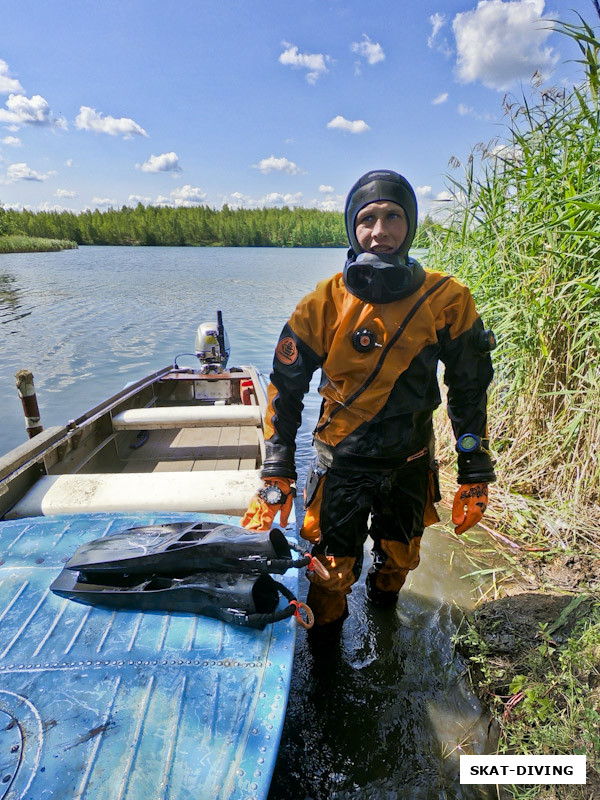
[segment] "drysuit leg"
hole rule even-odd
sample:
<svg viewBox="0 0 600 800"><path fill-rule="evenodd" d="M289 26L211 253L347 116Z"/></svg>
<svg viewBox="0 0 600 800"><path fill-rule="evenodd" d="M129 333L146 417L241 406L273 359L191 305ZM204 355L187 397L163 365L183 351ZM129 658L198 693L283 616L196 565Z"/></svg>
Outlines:
<svg viewBox="0 0 600 800"><path fill-rule="evenodd" d="M395 603L397 596L405 581L409 571L417 568L420 558L420 544L424 526L425 513L429 506L430 469L426 459L387 473L381 484L380 490L374 499L370 533L373 543L373 564L367 577L367 586L370 598L377 604L388 605Z"/></svg>
<svg viewBox="0 0 600 800"><path fill-rule="evenodd" d="M367 534L367 522L372 504L372 498L376 485L373 476L360 473L341 471L331 468L324 476L315 497L315 506L310 506L306 516L310 519L307 527L315 540L320 533L320 539L314 546L312 552L326 567L331 576L327 581L314 573L309 574L310 585L307 601L315 616L315 625L320 626L340 621L340 625L347 616L347 596L361 573L363 547Z"/></svg>

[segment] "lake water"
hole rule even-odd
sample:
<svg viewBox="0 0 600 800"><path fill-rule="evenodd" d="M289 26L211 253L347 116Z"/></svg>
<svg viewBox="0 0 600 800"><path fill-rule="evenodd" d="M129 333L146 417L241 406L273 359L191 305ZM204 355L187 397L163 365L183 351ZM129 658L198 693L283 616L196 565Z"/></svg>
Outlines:
<svg viewBox="0 0 600 800"><path fill-rule="evenodd" d="M341 249L150 248L86 247L72 252L0 255L0 455L26 440L23 416L13 377L21 367L33 371L44 426L66 423L130 382L172 362L175 355L193 352L197 324L215 319L215 309L221 309L232 347L230 364L252 363L268 375L278 334L299 299L322 279L342 269L346 252ZM461 609L472 607L475 587L461 577L474 569L446 526L436 526L424 535L422 562L402 592L397 609L377 612L366 603L362 581L350 596L351 617L346 624L340 648L324 660L315 659L300 631L287 718L269 800L317 800L335 798L430 800L471 800L488 797L487 787L461 786L458 780L458 754L484 752L488 721L464 680L465 667L455 655L452 638ZM306 474L312 432L320 404L315 391L306 399L304 419L298 442L299 477Z"/></svg>

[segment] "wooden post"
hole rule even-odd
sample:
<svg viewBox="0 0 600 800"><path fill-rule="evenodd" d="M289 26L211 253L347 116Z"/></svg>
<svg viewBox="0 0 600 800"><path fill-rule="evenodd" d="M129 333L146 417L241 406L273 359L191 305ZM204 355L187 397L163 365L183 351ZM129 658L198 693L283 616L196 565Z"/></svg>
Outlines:
<svg viewBox="0 0 600 800"><path fill-rule="evenodd" d="M15 377L17 387L22 404L26 422L26 427L29 438L31 438L44 430L41 423L33 376L31 371L23 369L16 373Z"/></svg>

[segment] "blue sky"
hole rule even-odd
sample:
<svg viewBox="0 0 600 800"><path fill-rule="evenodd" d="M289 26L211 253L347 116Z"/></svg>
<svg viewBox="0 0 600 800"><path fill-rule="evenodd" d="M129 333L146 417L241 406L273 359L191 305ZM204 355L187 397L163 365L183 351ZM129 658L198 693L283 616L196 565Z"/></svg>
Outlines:
<svg viewBox="0 0 600 800"><path fill-rule="evenodd" d="M450 156L465 160L474 144L503 135L502 99L506 91L527 91L532 74L538 69L551 85L572 82L578 74L576 47L551 29L548 19L576 22L575 10L593 24L599 24L591 0L425 0L421 2L365 0L124 0L20 0L0 1L0 202L6 207L75 210L137 204L264 206L299 205L339 210L352 182L367 169L392 168L404 174L417 189L423 214L444 194Z"/></svg>

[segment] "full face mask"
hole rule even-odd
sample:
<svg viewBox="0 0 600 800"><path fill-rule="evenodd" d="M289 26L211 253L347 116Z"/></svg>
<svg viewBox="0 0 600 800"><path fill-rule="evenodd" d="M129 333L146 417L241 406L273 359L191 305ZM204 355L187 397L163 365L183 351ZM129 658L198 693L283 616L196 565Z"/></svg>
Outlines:
<svg viewBox="0 0 600 800"><path fill-rule="evenodd" d="M391 302L411 294L424 283L425 273L418 263L407 256L416 232L417 218L417 201L412 187L404 177L392 171L379 170L366 173L354 184L347 197L345 211L346 228L351 248L343 273L344 282L350 292L366 302L377 303ZM405 210L408 226L407 234L399 249L392 254L376 254L364 252L356 237L356 218L361 209L370 204L379 201L391 201L401 206Z"/></svg>

